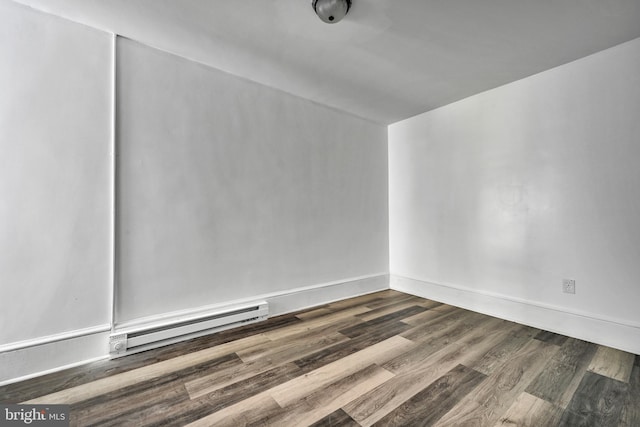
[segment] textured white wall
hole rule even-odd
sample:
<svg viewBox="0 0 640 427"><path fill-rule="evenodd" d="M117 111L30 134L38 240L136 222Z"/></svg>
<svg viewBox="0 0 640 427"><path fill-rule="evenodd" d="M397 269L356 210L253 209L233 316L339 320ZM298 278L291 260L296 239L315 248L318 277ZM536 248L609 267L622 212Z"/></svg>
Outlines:
<svg viewBox="0 0 640 427"><path fill-rule="evenodd" d="M31 10L3 0L0 4L0 177L0 345L109 323L110 257L110 90L111 39L108 34ZM2 365L0 379L11 366Z"/></svg>
<svg viewBox="0 0 640 427"><path fill-rule="evenodd" d="M390 202L390 273L417 280L548 306L632 325L640 325L640 166L640 38L630 42L531 77L389 126ZM574 278L578 284L575 296L561 293L562 278Z"/></svg>
<svg viewBox="0 0 640 427"><path fill-rule="evenodd" d="M374 274L385 274L388 270L388 233L387 128L121 38L118 43L118 101L120 260L116 321L121 322L152 315Z"/></svg>

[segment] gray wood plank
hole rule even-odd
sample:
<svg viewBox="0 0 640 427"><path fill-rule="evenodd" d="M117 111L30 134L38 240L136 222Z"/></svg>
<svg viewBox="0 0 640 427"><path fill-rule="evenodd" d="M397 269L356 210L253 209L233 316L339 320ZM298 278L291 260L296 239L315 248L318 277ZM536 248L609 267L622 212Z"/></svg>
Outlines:
<svg viewBox="0 0 640 427"><path fill-rule="evenodd" d="M128 419L133 414L157 406L170 406L179 402L185 402L189 400L189 396L184 387L184 382L201 376L203 372L227 368L238 369L243 363L234 353L203 364L177 371L173 373L109 392L85 401L72 405L71 418L76 425L86 425L94 423L107 422L116 418L121 419Z"/></svg>
<svg viewBox="0 0 640 427"><path fill-rule="evenodd" d="M278 414L269 414L255 421L255 426L264 425L287 426L312 424L319 421L326 422L338 422L330 416L356 397L377 387L394 376L390 373L374 364L340 379L286 406Z"/></svg>
<svg viewBox="0 0 640 427"><path fill-rule="evenodd" d="M616 349L604 346L598 346L597 352L596 352L588 369L593 372L624 382L628 382L635 360L635 355Z"/></svg>
<svg viewBox="0 0 640 427"><path fill-rule="evenodd" d="M318 421L309 427L358 427L361 426L354 420L345 412L341 409L338 410Z"/></svg>
<svg viewBox="0 0 640 427"><path fill-rule="evenodd" d="M255 396L276 386L298 377L301 373L295 364L290 363L277 367L248 379L235 383L194 400L182 402L176 402L169 407L161 406L154 406L137 412L135 426L152 426L163 424L181 426L205 417L211 414ZM125 425L130 422L127 417L114 418L108 425L118 426Z"/></svg>
<svg viewBox="0 0 640 427"><path fill-rule="evenodd" d="M531 384L527 387L526 392L532 395L540 398L552 403L558 404L564 407L568 403L579 384L590 363L597 349L597 345L576 339L569 339L563 344L558 352L549 362L545 368Z"/></svg>
<svg viewBox="0 0 640 427"><path fill-rule="evenodd" d="M640 365L635 365L629 380L629 386L623 405L619 427L635 427L640 426Z"/></svg>
<svg viewBox="0 0 640 427"><path fill-rule="evenodd" d="M493 426L508 409L529 384L539 373L547 362L558 350L557 346L537 340L530 340L526 345L517 351L507 363L491 375L471 394L464 399L455 407L441 418L436 425L441 426L467 425L482 426Z"/></svg>
<svg viewBox="0 0 640 427"><path fill-rule="evenodd" d="M400 320L404 318L409 317L427 310L427 308L417 305L413 305L406 307L403 305L401 305L402 308L392 311L380 316L371 317L369 312L362 315L355 316L364 319L368 319L365 324L372 325L378 325Z"/></svg>
<svg viewBox="0 0 640 427"><path fill-rule="evenodd" d="M521 427L546 427L557 426L564 411L558 406L524 392L519 396L514 403L495 425L494 427L516 426Z"/></svg>
<svg viewBox="0 0 640 427"><path fill-rule="evenodd" d="M422 426L429 426L439 419L487 377L485 375L462 365L457 366L391 412L373 425L378 426L397 426L401 425Z"/></svg>
<svg viewBox="0 0 640 427"><path fill-rule="evenodd" d="M366 393L342 408L361 425L370 425L376 422L398 407L459 364L464 364L470 360L476 360L488 351L510 331L498 329L503 322L497 319L489 318L489 320L479 327L427 357L420 352L422 346L418 345L413 349L409 349L402 354L381 365L395 374L396 376L370 392Z"/></svg>
<svg viewBox="0 0 640 427"><path fill-rule="evenodd" d="M410 327L400 322L395 322L371 330L367 330L361 335L348 341L343 342L327 347L312 354L295 360L294 363L306 372L336 361L344 357L357 352L405 331Z"/></svg>
<svg viewBox="0 0 640 427"><path fill-rule="evenodd" d="M511 356L530 341L538 332L538 330L530 327L521 325L521 326L508 334L505 339L496 345L480 359L470 364L468 363L465 365L486 375L489 375L502 366L509 360Z"/></svg>
<svg viewBox="0 0 640 427"><path fill-rule="evenodd" d="M620 422L624 400L629 388L629 384L601 375L587 371L584 376L569 405L563 414L560 425L569 427L588 426L616 426Z"/></svg>
<svg viewBox="0 0 640 427"><path fill-rule="evenodd" d="M540 331L535 337L535 339L551 344L558 345L562 345L569 337L562 335L554 333L547 331Z"/></svg>

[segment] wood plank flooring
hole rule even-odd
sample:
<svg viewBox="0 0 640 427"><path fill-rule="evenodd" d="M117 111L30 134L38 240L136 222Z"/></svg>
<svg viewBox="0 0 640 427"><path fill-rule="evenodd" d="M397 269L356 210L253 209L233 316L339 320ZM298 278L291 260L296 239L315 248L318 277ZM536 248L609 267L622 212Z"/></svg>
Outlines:
<svg viewBox="0 0 640 427"><path fill-rule="evenodd" d="M160 425L219 426L268 425L281 426L581 426L640 427L640 357L627 353L393 291L383 291L310 309L244 327L115 360L98 362L0 388L0 403L70 404L72 426L140 426Z"/></svg>

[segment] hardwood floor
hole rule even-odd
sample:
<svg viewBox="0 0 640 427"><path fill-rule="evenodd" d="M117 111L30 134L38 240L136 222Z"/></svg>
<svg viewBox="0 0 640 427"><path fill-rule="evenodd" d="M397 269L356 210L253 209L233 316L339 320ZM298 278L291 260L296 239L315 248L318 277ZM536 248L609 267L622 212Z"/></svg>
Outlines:
<svg viewBox="0 0 640 427"><path fill-rule="evenodd" d="M115 360L98 362L0 388L1 403L71 404L71 425L143 426L148 425L230 426L253 425L297 426L409 426L640 426L640 357L627 353L393 291L384 291L271 319L263 322Z"/></svg>

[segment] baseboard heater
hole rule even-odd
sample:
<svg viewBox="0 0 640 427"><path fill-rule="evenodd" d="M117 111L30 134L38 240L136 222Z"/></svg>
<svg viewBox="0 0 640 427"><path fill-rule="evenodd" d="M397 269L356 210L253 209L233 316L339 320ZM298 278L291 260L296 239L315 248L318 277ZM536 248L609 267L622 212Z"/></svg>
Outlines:
<svg viewBox="0 0 640 427"><path fill-rule="evenodd" d="M120 328L116 327L109 339L109 352L112 359L194 338L267 319L269 311L267 302L261 301L254 303L226 307L190 315L166 318L161 321L151 322L138 325Z"/></svg>

